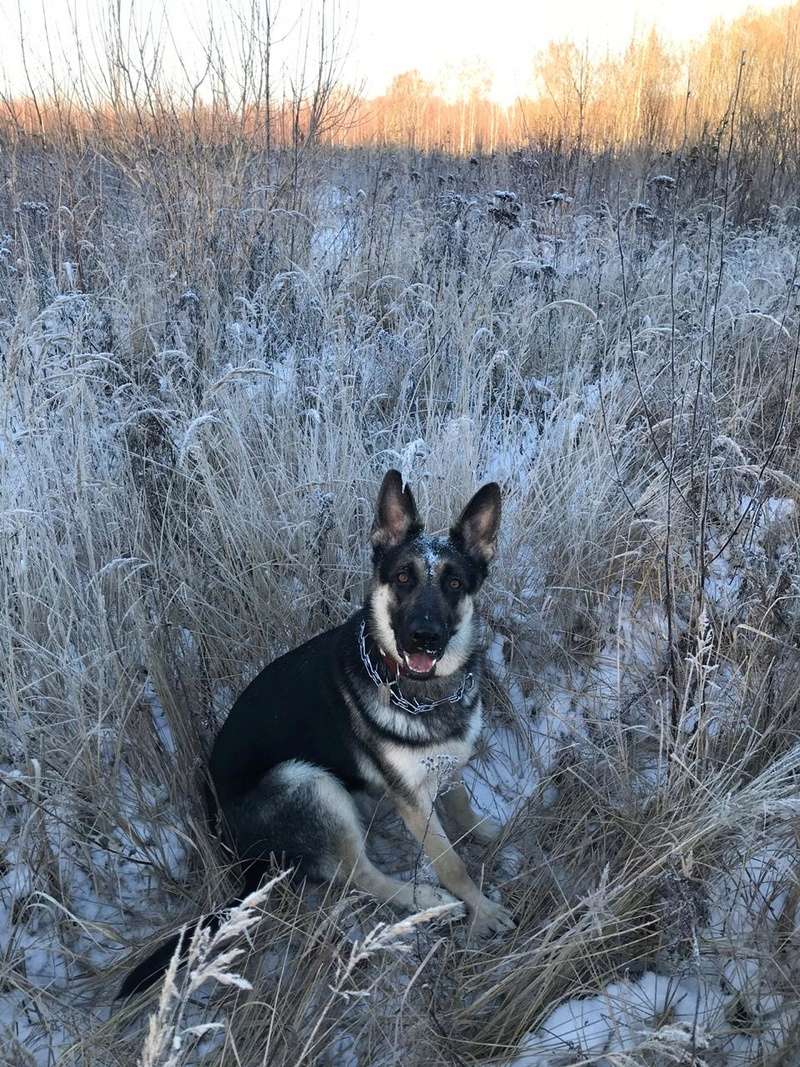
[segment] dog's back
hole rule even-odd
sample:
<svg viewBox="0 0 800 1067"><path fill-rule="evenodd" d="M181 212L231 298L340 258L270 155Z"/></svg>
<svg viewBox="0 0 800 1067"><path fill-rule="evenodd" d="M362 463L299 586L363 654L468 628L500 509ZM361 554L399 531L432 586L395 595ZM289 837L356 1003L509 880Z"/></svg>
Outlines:
<svg viewBox="0 0 800 1067"><path fill-rule="evenodd" d="M350 668L356 641L357 615L339 627L320 634L266 666L237 699L214 744L210 761L210 771L218 799L223 809L255 788L273 768L289 760L299 760L313 764L333 773L349 788L363 788L364 783L354 757L350 718L341 694L345 675Z"/></svg>

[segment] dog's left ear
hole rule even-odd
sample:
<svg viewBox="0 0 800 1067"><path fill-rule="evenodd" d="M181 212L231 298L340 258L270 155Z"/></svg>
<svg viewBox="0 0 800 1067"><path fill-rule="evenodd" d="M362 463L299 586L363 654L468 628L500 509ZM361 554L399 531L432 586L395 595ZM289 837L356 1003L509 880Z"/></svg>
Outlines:
<svg viewBox="0 0 800 1067"><path fill-rule="evenodd" d="M499 486L492 481L479 489L466 506L456 524L450 529L450 536L454 543L469 555L486 564L494 557L501 514L501 498Z"/></svg>
<svg viewBox="0 0 800 1067"><path fill-rule="evenodd" d="M379 492L376 508L376 515L371 536L372 546L378 553L382 549L396 547L404 541L415 536L422 531L423 527L418 514L414 498L408 485L403 485L401 474L393 468L386 473Z"/></svg>

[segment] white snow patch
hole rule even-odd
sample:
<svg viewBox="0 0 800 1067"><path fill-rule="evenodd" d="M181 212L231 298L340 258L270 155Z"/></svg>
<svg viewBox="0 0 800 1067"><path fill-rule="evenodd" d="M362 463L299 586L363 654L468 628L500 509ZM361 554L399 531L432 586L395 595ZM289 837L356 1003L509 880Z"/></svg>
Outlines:
<svg viewBox="0 0 800 1067"><path fill-rule="evenodd" d="M572 1062L576 1056L595 1057L615 1053L630 1053L644 1047L655 1050L659 1047L689 1046L693 1040L702 1049L704 1042L703 1033L718 1029L724 1022L724 1011L727 1000L714 986L696 979L682 979L647 971L637 980L611 983L594 996L568 999L552 1011L538 1028L525 1039L515 1059L507 1067L551 1067ZM601 1059L598 1065L612 1062Z"/></svg>

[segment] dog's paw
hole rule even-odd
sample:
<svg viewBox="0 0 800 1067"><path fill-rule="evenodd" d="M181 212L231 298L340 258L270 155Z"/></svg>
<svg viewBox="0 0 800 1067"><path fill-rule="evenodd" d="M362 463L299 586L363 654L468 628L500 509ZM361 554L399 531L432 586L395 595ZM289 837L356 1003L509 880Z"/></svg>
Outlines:
<svg viewBox="0 0 800 1067"><path fill-rule="evenodd" d="M413 895L413 908L418 911L449 904L459 904L463 911L463 902L439 887L425 883L419 883L414 886ZM457 917L457 913L453 910L453 917Z"/></svg>
<svg viewBox="0 0 800 1067"><path fill-rule="evenodd" d="M510 913L503 905L494 902L483 896L477 907L471 908L471 916L470 930L476 937L485 938L504 933L514 929L516 924Z"/></svg>
<svg viewBox="0 0 800 1067"><path fill-rule="evenodd" d="M524 855L520 849L513 845L507 844L500 849L495 861L497 870L503 874L512 877L518 875L521 871L525 863L525 859Z"/></svg>

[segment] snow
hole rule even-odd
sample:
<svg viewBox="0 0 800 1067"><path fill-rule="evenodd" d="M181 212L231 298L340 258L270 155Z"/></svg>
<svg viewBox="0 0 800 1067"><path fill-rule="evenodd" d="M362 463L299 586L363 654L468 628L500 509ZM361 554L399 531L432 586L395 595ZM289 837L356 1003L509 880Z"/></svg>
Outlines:
<svg viewBox="0 0 800 1067"><path fill-rule="evenodd" d="M458 304L453 335L437 321L443 278L426 276L423 254L398 281L388 270L406 266L397 255L362 306L334 280L359 265L353 255L376 216L364 210L369 194L343 183L320 184L306 226L310 260L273 275L220 311L217 354L194 404L187 401L192 359L181 338L171 338L153 358L151 395L105 352L95 294L74 292L78 268L70 259L61 263L68 292L52 292L21 325L30 363L7 393L0 432L1 536L13 539L13 574L29 595L39 524L53 522L66 560L75 518L53 486L65 477L114 486L119 472L120 430L156 404L185 482L214 475L217 442L235 431L229 400L240 401L258 429L266 412L305 429L304 454L281 457L281 440L270 441L270 462L287 463L317 506L361 486L391 463L424 497L455 475L501 481L508 501L504 538L536 507L557 507L559 492L569 497L563 516L578 543L608 499L585 471L569 484L570 460L587 438L607 462L600 376L564 375L558 361L578 354L590 367L599 332L584 311L576 323L558 324L566 303L599 300L616 300L611 266L594 270L606 238L603 219L559 190L550 195L543 225L519 228L496 253L500 287L474 319L469 303ZM668 788L666 761L659 746L666 704L666 617L654 582L624 575L585 592L577 564L573 589L547 566L549 546L520 540L492 574L488 661L505 695L489 710L478 754L464 776L478 811L501 822L552 813L560 798L562 764L589 756L628 778L615 802L649 804ZM86 731L103 785L113 781L116 794L101 797L120 823L81 840L70 828L86 814L69 792L42 788L43 766L8 729L1 773L0 933L14 968L37 990L70 1005L79 964L102 973L121 950L117 932L144 941L161 918L165 895L152 871L189 872L189 847L181 812L170 808L169 791L120 763L120 722L139 712L168 762L183 756L151 679L120 694L99 686ZM707 875L708 913L698 926L695 958L650 963L651 970L576 990L545 1009L513 1063L554 1067L583 1055L618 1066L617 1054L714 1047L719 1055L755 1059L780 1048L798 1013L774 975L776 929L798 927L790 890L794 878L796 806L788 798L766 809L758 847L731 851L724 868ZM737 518L745 516L740 537L710 565L705 584L709 646L713 651L755 603L753 584L786 573L785 612L795 620L800 591L796 553L797 501L748 478L748 492L724 490L726 529L712 529L710 555L718 551ZM730 329L758 308L754 329L776 337L794 264L790 244L767 230L732 236L719 301ZM42 1024L27 996L10 988L3 995L4 1053L15 1063L48 1064L92 1018ZM730 660L704 664L704 705L689 702L680 723L686 745L702 727L709 741L744 718L749 681ZM669 333L656 289L663 288L663 251L641 249L637 346ZM403 877L433 875L393 816L380 813L368 846ZM100 587L123 578L124 610L140 610L133 576L153 566L144 556L116 550L80 564ZM430 423L406 417L432 354L453 366ZM77 643L66 640L46 670L70 676L64 690L78 702L97 665ZM486 204L486 192L470 200L449 194L438 218L449 242L486 237L467 225ZM361 400L355 456L337 454L330 412L340 398ZM697 251L685 238L674 251L679 314L689 313L698 282ZM205 695L208 716L223 715L235 695L243 658L236 647L224 682ZM205 638L174 627L171 651L199 676ZM507 890L500 878L531 860L529 847L511 849L486 879L489 896ZM200 282L174 279L173 301L189 319L205 300ZM126 649L124 628L100 654L120 658L131 675L147 658L147 648ZM40 813L50 864L31 853L27 826L37 811L29 796L47 803ZM602 372L605 404L629 395L622 370ZM357 1043L346 1029L333 1039L336 1062L359 1063ZM303 576L285 577L286 600L305 606L311 600ZM742 452L735 440L718 438L726 480ZM637 428L611 419L610 435L621 455ZM0 268L16 272L15 238L0 236ZM404 418L384 424L370 412L392 396ZM8 718L21 731L39 710L32 700ZM678 342L704 328L690 317L678 323ZM34 500L27 483L40 467L46 492ZM70 444L82 419L90 429L82 452ZM493 197L528 208L517 194L499 187ZM108 372L115 399L104 405L101 372ZM31 199L20 210L41 217L48 205ZM584 591L589 607L558 615L560 604L579 603ZM240 564L249 546L232 543L229 559ZM737 1012L749 1012L748 1033L731 1024ZM200 1017L185 1033L214 1036ZM47 895L42 870L51 870L59 889ZM546 300L548 335L534 332ZM114 699L126 703L121 719L106 713ZM335 470L335 494L317 488ZM306 317L324 327L301 337ZM503 317L515 300L521 309L517 321ZM477 368L474 379L464 376L457 360ZM403 321L404 304L414 303L416 319ZM650 184L670 187L674 179L658 174ZM344 542L362 536L354 518ZM622 735L630 747L614 762ZM424 541L432 565L437 542ZM429 222L417 205L414 226ZM257 474L270 485L272 467ZM266 968L287 965L265 956Z"/></svg>
<svg viewBox="0 0 800 1067"><path fill-rule="evenodd" d="M529 1035L508 1067L557 1067L558 1063L569 1064L578 1056L592 1057L595 1067L613 1067L613 1053L631 1053L646 1047L657 1049L659 1044L682 1045L686 1048L704 1048L704 1032L719 1029L728 999L704 982L692 979L681 979L648 971L635 980L611 983L595 995L568 999L552 1011L536 1031Z"/></svg>
<svg viewBox="0 0 800 1067"><path fill-rule="evenodd" d="M745 494L741 498L740 508L742 513L749 512L753 517L753 521L761 537L765 532L776 524L787 522L796 516L796 502L790 498L771 497L761 501L755 499Z"/></svg>
<svg viewBox="0 0 800 1067"><path fill-rule="evenodd" d="M349 249L353 247L357 233L353 205L365 196L362 189L353 197L344 190L329 184L323 190L319 198L316 223L311 240L311 248L312 260L317 268L333 272L340 269L347 255Z"/></svg>
<svg viewBox="0 0 800 1067"><path fill-rule="evenodd" d="M416 539L415 543L422 552L424 557L429 574L432 574L441 558L441 555L446 543L443 539L426 534L422 534Z"/></svg>
<svg viewBox="0 0 800 1067"><path fill-rule="evenodd" d="M786 908L788 885L797 859L793 848L768 844L742 862L731 855L729 869L713 882L707 923L697 934L702 945L736 946L737 953L725 952L688 963L674 973L645 972L635 980L612 982L598 990L565 999L528 1035L506 1067L552 1067L573 1062L575 1056L591 1057L595 1067L614 1067L613 1054L681 1047L704 1049L712 1036L735 1064L780 1048L787 1032L798 1020L797 1004L786 1005L767 975L771 960L764 939L774 931ZM739 1033L731 1021L737 1011L745 1010L753 1020L750 1034ZM747 947L752 946L753 956L747 957ZM797 915L789 919L796 929Z"/></svg>

